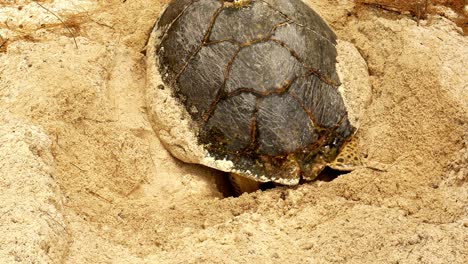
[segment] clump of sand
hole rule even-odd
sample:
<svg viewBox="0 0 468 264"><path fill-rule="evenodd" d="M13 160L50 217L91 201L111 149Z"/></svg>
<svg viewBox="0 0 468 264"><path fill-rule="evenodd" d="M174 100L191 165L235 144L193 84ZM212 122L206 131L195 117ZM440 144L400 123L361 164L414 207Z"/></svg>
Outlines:
<svg viewBox="0 0 468 264"><path fill-rule="evenodd" d="M355 8L353 1L308 1L332 26L340 38L355 45L367 64L370 77L371 97L360 120L360 143L366 162L379 164L385 171L363 168L342 176L331 182L317 182L292 188L281 187L236 198L223 198L216 185L219 173L200 166L181 163L168 154L155 136L146 115L144 50L148 35L165 1L119 1L103 2L54 0L40 3L46 10L32 1L0 2L0 17L7 19L0 26L0 229L0 262L77 263L266 263L348 262L353 263L467 263L468 253L467 231L468 225L467 159L468 103L466 64L468 60L468 41L454 23L442 17L430 16L419 24L408 17L371 8ZM49 12L57 14L67 27Z"/></svg>

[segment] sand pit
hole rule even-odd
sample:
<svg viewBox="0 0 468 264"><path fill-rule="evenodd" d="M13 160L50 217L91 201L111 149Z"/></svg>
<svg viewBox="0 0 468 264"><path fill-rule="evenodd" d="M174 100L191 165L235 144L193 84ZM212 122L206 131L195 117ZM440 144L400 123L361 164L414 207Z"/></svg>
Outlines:
<svg viewBox="0 0 468 264"><path fill-rule="evenodd" d="M447 18L432 14L418 23L405 14L397 14L370 7L356 7L352 1L307 1L332 27L340 38L353 44L365 60L370 77L371 97L360 120L360 144L365 162L380 167L383 171L363 168L341 176L330 182L316 182L291 188L282 187L225 199L216 184L223 175L210 169L177 161L163 147L154 133L147 115L145 100L145 44L157 16L167 1L24 1L0 1L0 234L0 263L351 263L468 263L468 86L468 41L460 28Z"/></svg>

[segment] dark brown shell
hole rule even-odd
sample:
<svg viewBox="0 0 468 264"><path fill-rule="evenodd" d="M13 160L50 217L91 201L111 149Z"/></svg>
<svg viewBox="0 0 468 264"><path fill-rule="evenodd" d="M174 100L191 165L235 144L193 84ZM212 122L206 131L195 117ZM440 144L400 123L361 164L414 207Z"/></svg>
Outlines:
<svg viewBox="0 0 468 264"><path fill-rule="evenodd" d="M196 125L198 141L216 159L233 161L235 172L254 179L290 179L297 183L301 174L310 179L310 174L315 173L313 163L331 161L340 147L355 131L348 121L346 108L338 91L339 80L335 67L336 62L335 35L324 21L311 9L300 0L272 0L252 1L244 7L233 7L228 1L212 0L177 0L170 3L155 28L162 32L156 48L156 54L149 54L159 59L159 70L165 86L172 90L173 94L185 107Z"/></svg>

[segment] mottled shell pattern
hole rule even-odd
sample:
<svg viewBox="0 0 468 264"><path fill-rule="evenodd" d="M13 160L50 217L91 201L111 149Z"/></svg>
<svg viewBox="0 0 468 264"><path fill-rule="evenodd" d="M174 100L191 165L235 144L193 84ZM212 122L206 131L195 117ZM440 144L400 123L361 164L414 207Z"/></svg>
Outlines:
<svg viewBox="0 0 468 264"><path fill-rule="evenodd" d="M338 89L340 82L335 68L336 60L336 36L320 16L300 0L253 0L249 1L207 0L178 0L170 2L158 22L155 29L160 32L154 54L148 54L157 58L164 89L170 89L174 98L183 106L192 120L191 125L199 144L209 155L217 160L231 161L233 165L230 171L261 182L271 181L289 185L298 184L300 180L313 180L326 165L335 159L341 146L351 137L355 130L349 122L346 109Z"/></svg>

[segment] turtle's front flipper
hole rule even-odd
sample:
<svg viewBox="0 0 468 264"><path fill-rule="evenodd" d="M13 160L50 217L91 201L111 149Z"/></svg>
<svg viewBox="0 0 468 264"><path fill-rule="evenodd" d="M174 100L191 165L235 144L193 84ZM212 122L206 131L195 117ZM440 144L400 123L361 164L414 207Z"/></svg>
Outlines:
<svg viewBox="0 0 468 264"><path fill-rule="evenodd" d="M328 165L331 169L342 171L351 171L363 165L360 158L360 154L358 149L357 138L353 137L344 143L334 161L330 162Z"/></svg>
<svg viewBox="0 0 468 264"><path fill-rule="evenodd" d="M234 173L230 173L229 176L232 185L236 194L236 195L240 195L245 192L249 193L254 192L260 189L260 183L256 181L247 178Z"/></svg>

